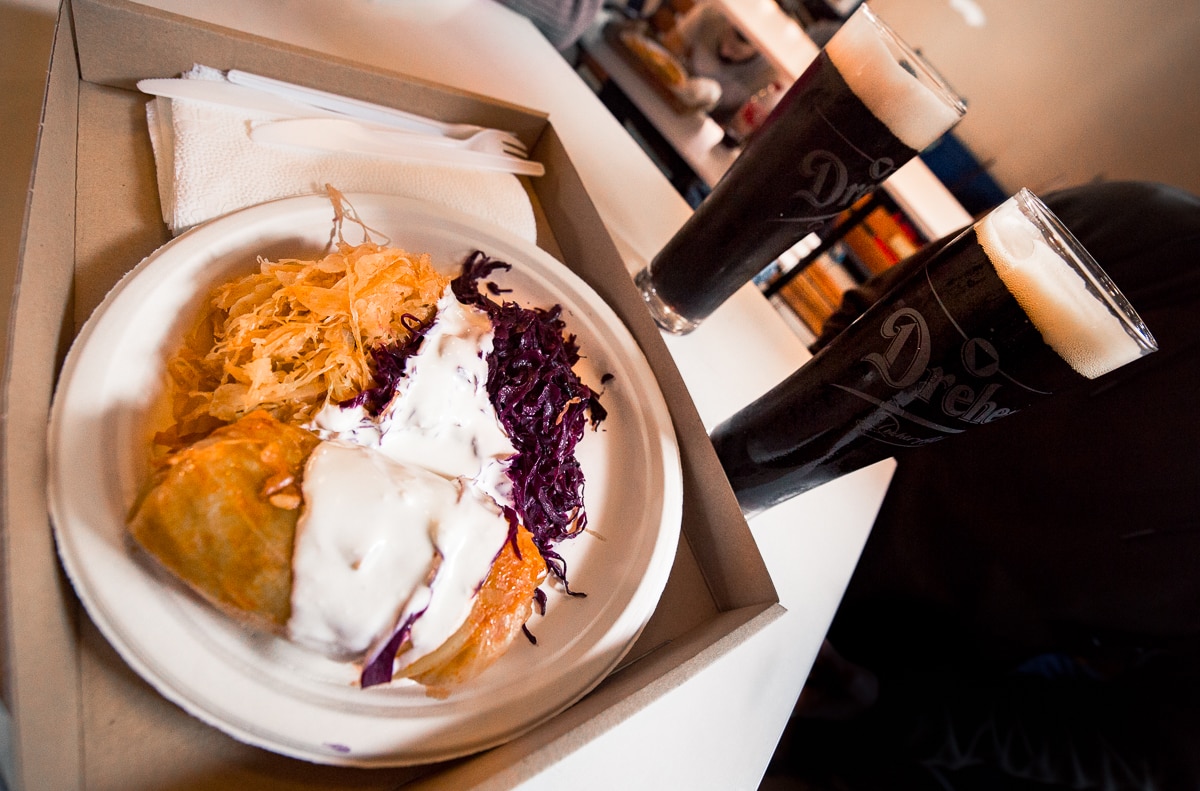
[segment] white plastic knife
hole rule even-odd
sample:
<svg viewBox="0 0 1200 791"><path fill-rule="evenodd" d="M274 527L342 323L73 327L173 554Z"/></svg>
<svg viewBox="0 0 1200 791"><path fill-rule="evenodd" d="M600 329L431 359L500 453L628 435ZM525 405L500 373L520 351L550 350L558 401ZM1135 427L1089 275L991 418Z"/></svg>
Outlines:
<svg viewBox="0 0 1200 791"><path fill-rule="evenodd" d="M453 139L469 139L481 131L503 140L506 148L526 154L525 145L514 133L473 124L446 122L399 109L235 69L230 69L225 76L232 83L256 89L362 121L383 126L439 135Z"/></svg>
<svg viewBox="0 0 1200 791"><path fill-rule="evenodd" d="M357 119L420 132L445 135L452 129L461 126L468 134L484 127L447 124L424 116L312 88L238 70L227 71L227 78L231 83L268 93L289 100L295 101Z"/></svg>
<svg viewBox="0 0 1200 791"><path fill-rule="evenodd" d="M199 101L241 109L251 110L284 117L300 117L315 116L331 118L346 118L343 114L300 103L263 91L218 80L171 78L140 79L137 84L138 89L145 93L166 98Z"/></svg>

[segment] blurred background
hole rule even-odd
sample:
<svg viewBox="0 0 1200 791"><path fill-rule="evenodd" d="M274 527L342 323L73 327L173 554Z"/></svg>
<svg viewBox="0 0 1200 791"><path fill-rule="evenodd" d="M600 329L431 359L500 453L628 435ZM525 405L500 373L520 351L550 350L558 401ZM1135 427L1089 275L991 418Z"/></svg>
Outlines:
<svg viewBox="0 0 1200 791"><path fill-rule="evenodd" d="M818 250L802 242L759 274L758 284L803 339L816 335L845 292L974 216L978 217L1024 186L1039 194L1096 181L1139 180L1165 183L1200 195L1200 147L1193 143L1200 129L1200 4L1193 0L1149 0L1136 4L1113 0L870 0L870 7L936 68L969 105L965 120L920 154L922 163L966 212L955 225L934 228L886 187L841 216L840 235ZM609 0L610 26L635 27L665 47L692 76L714 76L738 94L752 78L765 85L737 46L708 43L708 50L729 46L736 59L695 56L705 37L695 19L715 13L753 44L781 86L763 88L735 112L723 105L699 108L710 116L698 121L698 107L682 107L656 81L655 69L641 68L617 36L585 36L580 45L581 73L592 71L601 98L648 151L684 198L695 207L736 156L738 147L817 47L826 42L863 0ZM612 60L614 50L635 67L633 78ZM653 94L666 97L669 110L658 107ZM789 64L790 53L809 53ZM638 83L656 88L647 96Z"/></svg>
<svg viewBox="0 0 1200 791"><path fill-rule="evenodd" d="M1052 0L871 0L870 7L925 56L969 102L969 112L954 132L1007 193L1024 186L1038 192L1097 179L1140 179L1162 181L1200 193L1200 148L1193 143L1200 125L1200 3L1190 0ZM722 4L750 9L775 2L820 45L862 0L723 0ZM698 0L624 0L647 17L667 12L685 14Z"/></svg>

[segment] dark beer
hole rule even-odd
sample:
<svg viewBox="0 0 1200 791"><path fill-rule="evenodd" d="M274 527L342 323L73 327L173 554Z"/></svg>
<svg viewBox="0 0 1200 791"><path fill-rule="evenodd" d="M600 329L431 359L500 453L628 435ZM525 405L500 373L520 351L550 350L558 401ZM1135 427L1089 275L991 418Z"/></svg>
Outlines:
<svg viewBox="0 0 1200 791"><path fill-rule="evenodd" d="M1107 277L1079 246L1081 272L1061 260L1050 242L1033 237L1033 217L1078 246L1038 200L1025 191L942 248L788 379L716 428L711 438L744 511L754 513L839 476L914 447L919 447L1014 414L1042 398L1113 369L1155 349L1153 338Z"/></svg>
<svg viewBox="0 0 1200 791"><path fill-rule="evenodd" d="M864 6L857 12L788 91L743 152L690 219L636 279L659 323L672 331L690 330L773 260L811 232L826 233L837 217L960 119L963 105L931 74L925 83L913 77L926 67L907 49L898 54L885 46L883 28Z"/></svg>

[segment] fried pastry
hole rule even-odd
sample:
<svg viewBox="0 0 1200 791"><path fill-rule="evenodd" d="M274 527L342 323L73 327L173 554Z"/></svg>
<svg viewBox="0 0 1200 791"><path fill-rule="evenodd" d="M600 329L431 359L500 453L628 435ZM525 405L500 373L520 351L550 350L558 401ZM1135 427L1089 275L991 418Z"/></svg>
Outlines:
<svg viewBox="0 0 1200 791"><path fill-rule="evenodd" d="M529 531L522 527L517 530L516 544L507 541L483 584L467 621L437 649L399 671L397 675L410 678L426 686L431 697L446 697L453 687L475 677L500 658L519 635L532 612L536 590L546 576L546 565Z"/></svg>
<svg viewBox="0 0 1200 791"><path fill-rule="evenodd" d="M305 461L319 440L308 431L278 421L258 410L212 432L209 436L161 460L132 510L128 525L131 536L146 552L201 596L232 616L278 633L283 631L290 615L291 559L301 500L300 485Z"/></svg>

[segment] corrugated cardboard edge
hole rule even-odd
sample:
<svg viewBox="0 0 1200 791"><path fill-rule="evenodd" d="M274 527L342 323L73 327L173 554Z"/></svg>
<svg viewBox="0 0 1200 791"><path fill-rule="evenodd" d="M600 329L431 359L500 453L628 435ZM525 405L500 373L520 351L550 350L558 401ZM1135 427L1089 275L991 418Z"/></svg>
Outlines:
<svg viewBox="0 0 1200 791"><path fill-rule="evenodd" d="M305 82L313 87L374 102L382 92L389 97L389 103L431 116L509 129L531 146L545 123L545 115L488 97L274 41L121 0L72 0L80 58L80 75L84 81L134 90L136 81L147 76L173 77L199 63L223 70L234 68L288 80L305 73ZM177 47L181 29L187 28L188 47ZM128 42L110 39L130 30ZM403 75L405 84L398 87L389 81ZM167 73L159 73L163 63L173 64ZM104 18L104 24L94 24L98 16ZM97 42L95 36L111 37ZM308 78L315 71L321 75ZM320 69L309 68L319 63Z"/></svg>
<svg viewBox="0 0 1200 791"><path fill-rule="evenodd" d="M8 656L47 657L46 663L7 664L4 682L5 699L14 718L10 735L14 778L35 779L42 789L71 789L81 782L81 747L77 716L28 716L26 711L51 701L65 712L78 712L79 700L76 630L77 604L58 562L48 515L46 443L29 439L45 435L56 376L71 339L72 269L38 266L41 260L69 260L73 257L74 239L77 72L69 13L62 11L57 25L35 162L54 165L34 168L14 294L3 394L2 492L4 533L3 580L5 591L4 632Z"/></svg>

